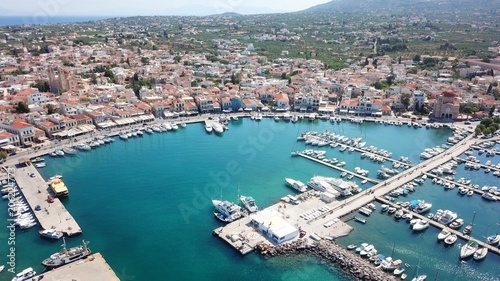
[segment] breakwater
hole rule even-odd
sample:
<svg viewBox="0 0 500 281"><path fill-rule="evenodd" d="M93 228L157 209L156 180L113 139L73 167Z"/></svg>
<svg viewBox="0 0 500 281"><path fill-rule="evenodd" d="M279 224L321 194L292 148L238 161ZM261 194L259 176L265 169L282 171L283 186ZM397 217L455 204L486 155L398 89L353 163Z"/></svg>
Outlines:
<svg viewBox="0 0 500 281"><path fill-rule="evenodd" d="M366 260L358 256L332 241L328 240L323 240L310 244L305 240L297 240L292 242L279 245L274 247L270 247L263 243L259 244L255 249L266 257L273 257L281 255L299 254L313 254L320 258L333 263L340 268L354 277L358 280L369 281L378 281L397 280L395 276L382 271L383 270L377 268Z"/></svg>

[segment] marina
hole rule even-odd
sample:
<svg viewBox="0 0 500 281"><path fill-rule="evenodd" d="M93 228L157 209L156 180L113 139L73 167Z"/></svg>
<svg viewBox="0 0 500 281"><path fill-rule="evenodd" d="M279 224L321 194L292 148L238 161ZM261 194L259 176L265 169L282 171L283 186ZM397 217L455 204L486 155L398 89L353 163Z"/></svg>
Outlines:
<svg viewBox="0 0 500 281"><path fill-rule="evenodd" d="M113 271L105 260L100 253L95 253L84 259L74 263L59 267L50 271L45 272L39 275L37 280L42 278L45 280L66 280L70 275L72 280L89 280L116 281L120 280Z"/></svg>
<svg viewBox="0 0 500 281"><path fill-rule="evenodd" d="M47 166L39 171L46 178L59 173L64 175L64 181L69 188L71 203L72 213L79 221L85 230L84 238L98 244L92 248L101 250L108 241L100 239L98 233L104 231L112 235L120 235L113 229L118 225L104 218L109 226L99 222L95 227L86 219L84 214L90 211L93 206L88 206L82 201L99 203L106 206L105 200L91 196L92 193L99 193L100 197L112 197L116 200L126 202L125 208L130 209L130 197L139 202L148 202L152 211L161 212L166 208L163 201L161 205L151 201L148 196L130 192L125 186L150 186L155 187L155 181L140 179L127 178L127 182L118 187L114 186L112 182L119 179L112 178L102 181L101 186L105 185L106 189L96 188L91 184L83 187L78 182L83 182L86 177L91 178L102 173L108 175L107 171L118 163L122 163L125 159L135 157L127 151L140 151L146 153L144 148L151 146L163 148L165 152L160 149L153 152L160 157L173 157L181 160L185 151L171 152L166 149L177 144L194 149L190 153L199 154L201 150L214 152L204 155L209 158L228 157L234 154L236 150L227 149L227 141L234 141L238 147L236 136L244 131L250 135L258 136L263 126L270 121L277 126L290 126L294 123L276 122L272 119L266 118L260 122L253 122L246 118L231 123L231 131L222 138L201 138L196 136L205 135L204 124L196 124L188 126L187 130L180 130L175 134L153 134L127 141L118 141L113 145L85 152L78 153L74 156L53 158L47 160ZM234 187L233 192L224 189L224 199L233 202L237 202L236 187L240 181L242 194L249 195L256 199L260 209L272 209L287 216L287 221L296 222L297 228L306 233L302 239L306 238L308 242L303 253L307 253L319 243L327 242L331 239L342 241L349 238L354 232L373 227L372 219L378 215L374 214L368 217L358 216L366 221L366 225L352 219L353 227L345 218L353 215L360 208L373 201L373 196L382 196L391 190L400 186L405 182L421 177L425 171L430 171L434 164L424 167L428 162L416 164L417 168L411 168L388 179L388 186L384 186L384 182L376 184L369 189L340 201L336 200L326 203L315 191L309 191L304 194L291 194L297 199L298 204L287 203L284 194L291 192L290 188L285 186L284 178L289 177L305 182L315 174L334 177L343 172L324 165L319 165L303 157L289 157L289 150L296 146L290 143L288 147L281 145L274 159L262 158L251 159L250 163L260 163L266 161L269 174L263 174L264 182L257 179L252 179L252 187L244 183L250 179L245 175L241 174L232 180L230 185ZM166 239L174 239L167 226L171 224L184 226L191 231L199 233L199 229L205 229L204 234L195 239L202 239L206 245L214 244L209 238L205 238L207 228L213 227L215 234L221 236L221 241L234 245L240 253L246 253L244 260L235 259L227 250L234 251L227 247L216 244L210 251L216 251L215 256L238 268L260 263L258 256L249 253L263 241L270 242L251 222L252 218L248 216L228 224L221 225L211 214L211 204L199 209L200 219L190 217L190 223L186 223L183 216L171 217L165 227L154 224L161 229L162 233L166 233ZM185 197L186 187L185 179L191 176L186 174L183 181L171 178L163 178L162 182L168 184L169 195L163 195L164 184L153 189L157 196L173 197L176 201L172 204L172 208L166 207L169 213L178 213L180 206L192 206L191 197L188 190L188 201L178 198ZM132 205L131 214L126 221L120 220L120 215L105 207L104 211L118 220L119 225L126 225L134 222L138 223L144 220L144 209L135 209ZM276 261L269 260L265 263L272 267L286 261L300 260L305 258L299 255L295 257L275 257ZM137 267L109 252L105 254L111 258L110 264L128 264L128 268ZM161 170L149 167L155 176L163 174L165 170L174 171L180 175L183 173L174 167L163 165ZM217 175L228 167L215 168L203 165L195 172L203 175L203 169L210 171ZM204 255L196 254L198 246L190 246L184 242L183 246L189 252L190 260L193 254L201 259ZM182 268L181 261L188 259L181 253L179 263L172 259L166 260L170 266ZM326 272L317 267L311 276L322 277L331 276L331 271ZM76 161L81 167L76 173L62 167ZM119 153L120 157L112 156L108 161L98 156L109 152ZM52 247L39 256L41 261L55 251L58 247ZM305 271L316 263L309 260L306 264L297 265ZM126 174L138 173L145 174L139 166L138 170L122 171ZM495 261L496 255L487 256L483 262L488 265L491 260ZM175 186L182 186L182 196L175 195ZM255 173L257 165L251 167L245 166L249 174ZM316 120L314 126L323 126L328 124L320 120ZM141 270L141 276L149 276L153 278L154 274ZM355 165L367 169L363 164L354 164L345 159L350 167ZM257 274L273 279L267 272L263 271ZM300 164L300 169L290 169L294 163ZM301 253L302 250L295 250L291 248L288 253ZM197 186L203 187L203 183L197 183L191 187L195 190ZM305 120L297 122L295 126L306 126L300 122L309 122ZM381 126L368 121L365 126ZM275 199L281 197L286 201L276 203ZM219 192L214 192L212 198L219 198ZM182 275L181 271L175 269L173 274ZM354 260L349 257L350 264L358 264ZM359 160L355 161L364 161L370 165L376 165L366 160ZM153 267L160 267L158 263L152 262ZM247 160L239 160L239 164L245 164ZM161 161L152 156L150 161ZM221 265L226 270L231 270L229 266ZM293 139L294 132L286 134ZM288 245L296 240L290 240L284 244ZM103 163L91 162L94 158ZM266 147L263 154L271 152ZM272 174L276 174L276 180L272 180ZM37 272L43 272L41 268L35 268ZM343 274L335 271L335 277ZM95 170L87 164L96 165ZM132 274L136 275L137 270L133 269ZM391 129L390 125L381 127ZM120 194L116 194L116 190L121 190ZM296 241L301 239L298 233ZM403 154L396 149L396 154ZM259 189L253 185L264 187ZM317 257L325 258L329 255L321 256ZM344 259L344 255L336 258ZM207 172L206 177L212 177ZM122 165L119 169L126 169ZM273 150L277 147L271 145ZM83 171L89 170L91 174ZM442 271L444 277L447 273ZM383 253L389 254L390 250ZM147 264L152 264L150 259ZM411 263L416 266L416 261ZM412 161L417 163L414 157ZM191 185L191 179L187 182ZM168 244L168 241L160 240ZM411 276L407 269L406 273ZM383 147L379 144L373 144ZM439 159L430 159L434 161Z"/></svg>

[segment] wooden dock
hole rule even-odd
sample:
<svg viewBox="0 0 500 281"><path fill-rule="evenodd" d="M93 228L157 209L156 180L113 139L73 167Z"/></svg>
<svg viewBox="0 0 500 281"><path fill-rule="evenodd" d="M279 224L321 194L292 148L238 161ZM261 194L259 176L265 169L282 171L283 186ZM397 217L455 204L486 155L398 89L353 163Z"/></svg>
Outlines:
<svg viewBox="0 0 500 281"><path fill-rule="evenodd" d="M438 222L428 218L424 216L409 210L408 209L408 213L411 213L414 217L428 221L430 225L431 225L439 229L445 229L445 228L455 234L460 238L466 241L470 240L474 240L475 241L482 247L487 248L489 252L496 253L494 254L500 255L500 249L477 239L471 236L465 235L461 232L450 228L445 225L441 224ZM397 208L401 208L401 206L399 206L381 197L376 197L376 200L384 204L386 204Z"/></svg>
<svg viewBox="0 0 500 281"><path fill-rule="evenodd" d="M55 229L62 232L69 237L83 233L81 229L77 223L58 198L53 193L48 184L41 176L38 172L32 165L28 165L28 166L15 169L13 167L13 174L21 192L32 210L38 221L43 229ZM54 199L54 203L49 203L47 199L50 194ZM41 210L35 211L37 205L41 206ZM34 173L34 178L29 175Z"/></svg>
<svg viewBox="0 0 500 281"><path fill-rule="evenodd" d="M333 164L327 163L323 161L307 155L300 153L298 155L305 158L316 162L322 164L331 168L333 168L342 172L345 172L359 178L363 180L367 180L367 181L378 185L379 181L360 175L356 173L337 166Z"/></svg>

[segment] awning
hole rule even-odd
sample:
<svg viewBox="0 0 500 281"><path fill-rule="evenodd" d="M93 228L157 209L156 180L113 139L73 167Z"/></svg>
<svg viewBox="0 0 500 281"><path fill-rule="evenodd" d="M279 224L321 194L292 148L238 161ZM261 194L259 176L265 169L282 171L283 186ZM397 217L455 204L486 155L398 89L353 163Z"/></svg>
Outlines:
<svg viewBox="0 0 500 281"><path fill-rule="evenodd" d="M17 147L13 145L8 144L8 145L1 146L2 149L7 150L15 150L19 147Z"/></svg>

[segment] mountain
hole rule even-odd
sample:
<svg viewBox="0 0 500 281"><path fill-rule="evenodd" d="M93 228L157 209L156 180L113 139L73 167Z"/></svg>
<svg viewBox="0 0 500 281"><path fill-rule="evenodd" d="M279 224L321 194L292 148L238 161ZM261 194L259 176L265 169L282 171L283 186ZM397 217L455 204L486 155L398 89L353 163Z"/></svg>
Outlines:
<svg viewBox="0 0 500 281"><path fill-rule="evenodd" d="M411 0L332 0L330 2L314 6L308 9L301 11L303 13L325 13L340 12L371 11L383 9L394 11L400 11L419 10L421 9L437 11L442 10L460 10L465 11L472 9L483 8L489 10L500 7L500 1L494 0Z"/></svg>

